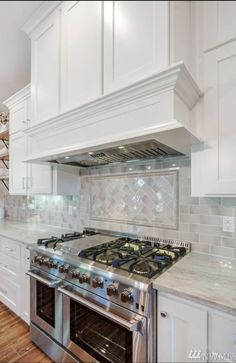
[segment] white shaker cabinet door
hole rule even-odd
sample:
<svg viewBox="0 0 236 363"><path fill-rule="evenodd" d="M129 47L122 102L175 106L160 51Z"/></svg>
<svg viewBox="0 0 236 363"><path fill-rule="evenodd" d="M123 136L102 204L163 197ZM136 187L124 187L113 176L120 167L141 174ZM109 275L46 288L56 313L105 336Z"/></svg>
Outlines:
<svg viewBox="0 0 236 363"><path fill-rule="evenodd" d="M10 194L27 195L27 168L28 168L27 164L23 162L27 157L27 137L21 133L15 135L10 137L10 146L9 150L10 156L9 184L9 190Z"/></svg>
<svg viewBox="0 0 236 363"><path fill-rule="evenodd" d="M104 91L107 93L131 84L150 75L167 66L169 62L169 6L168 1L104 1Z"/></svg>
<svg viewBox="0 0 236 363"><path fill-rule="evenodd" d="M158 311L157 315L158 329L157 335L158 353L158 363L166 362L170 363L171 362L177 363L190 362L194 360L194 356L200 354L198 362L205 362L206 360L204 354L207 350L207 312L197 307L186 304L171 297L159 296L158 299Z"/></svg>
<svg viewBox="0 0 236 363"><path fill-rule="evenodd" d="M205 169L205 194L212 195L236 195L236 168L235 164L236 146L236 124L235 120L236 108L236 41L232 42L210 52L205 55L204 66L205 79L204 100L205 141L207 141L204 153L205 163L201 166Z"/></svg>
<svg viewBox="0 0 236 363"><path fill-rule="evenodd" d="M60 47L60 14L59 9L57 9L49 16L36 28L31 37L31 84L32 116L32 120L31 124L34 125L50 118L58 114L60 110L59 107L59 91L60 69L60 53L59 55Z"/></svg>
<svg viewBox="0 0 236 363"><path fill-rule="evenodd" d="M101 1L66 1L62 3L61 12L61 32L62 36L61 69L61 89L62 111L66 111L72 109L95 99L102 95L102 18L103 6Z"/></svg>
<svg viewBox="0 0 236 363"><path fill-rule="evenodd" d="M235 362L236 358L236 317L215 311L209 314L209 347L208 351L211 356L209 357L209 361L214 362L224 361L227 362Z"/></svg>
<svg viewBox="0 0 236 363"><path fill-rule="evenodd" d="M28 123L28 117L27 119L28 109L28 101L26 98L24 101L20 102L16 105L10 109L10 133L12 134L26 128Z"/></svg>

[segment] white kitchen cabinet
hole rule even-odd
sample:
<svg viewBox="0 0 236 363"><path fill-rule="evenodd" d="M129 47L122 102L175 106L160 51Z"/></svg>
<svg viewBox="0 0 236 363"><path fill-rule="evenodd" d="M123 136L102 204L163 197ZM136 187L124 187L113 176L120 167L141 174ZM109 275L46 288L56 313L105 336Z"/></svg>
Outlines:
<svg viewBox="0 0 236 363"><path fill-rule="evenodd" d="M158 329L157 334L158 358L158 362L191 362L192 360L189 355L193 351L207 352L207 312L202 308L189 304L183 300L177 299L171 296L159 295L158 298ZM199 360L203 362L207 360Z"/></svg>
<svg viewBox="0 0 236 363"><path fill-rule="evenodd" d="M104 1L104 88L105 94L133 83L154 73L158 70L165 68L169 63L169 55L168 51L169 43L168 35L169 19L169 1Z"/></svg>
<svg viewBox="0 0 236 363"><path fill-rule="evenodd" d="M200 148L196 146L193 151L192 156L192 196L199 196L204 195L209 196L236 196L236 172L234 156L236 153L236 145L235 141L236 127L235 119L236 107L236 41L233 41L204 54L204 126L202 130L202 137L205 142Z"/></svg>
<svg viewBox="0 0 236 363"><path fill-rule="evenodd" d="M0 256L1 254L0 263L0 272L1 276L0 283L0 301L2 302L18 315L20 315L20 311L21 307L20 302L21 289L21 285L20 270L21 272L20 263L20 246L21 244L16 241L13 241L7 238L0 236Z"/></svg>
<svg viewBox="0 0 236 363"><path fill-rule="evenodd" d="M202 8L203 12L204 26L203 28L204 50L208 50L228 41L233 40L236 36L236 24L235 20L236 8L236 1L203 1L199 2L198 6Z"/></svg>
<svg viewBox="0 0 236 363"><path fill-rule="evenodd" d="M30 323L30 278L26 273L30 268L30 254L25 245L22 245L21 250L21 288L23 292L21 295L21 304L20 315L23 320L28 324Z"/></svg>
<svg viewBox="0 0 236 363"><path fill-rule="evenodd" d="M9 151L10 158L9 167L9 190L10 194L23 195L27 195L27 185L28 169L28 165L23 162L27 157L27 136L21 133L18 133L13 136L11 136L9 142L10 142Z"/></svg>
<svg viewBox="0 0 236 363"><path fill-rule="evenodd" d="M61 97L61 102L62 112L72 109L101 96L102 92L102 24L103 10L102 1L64 1L61 7Z"/></svg>
<svg viewBox="0 0 236 363"><path fill-rule="evenodd" d="M33 32L31 35L31 90L32 112L32 125L34 125L58 114L60 110L59 107L59 101L60 97L59 92L60 68L60 59L59 55L60 49L60 12L58 8L44 20L40 24Z"/></svg>
<svg viewBox="0 0 236 363"><path fill-rule="evenodd" d="M195 360L199 362L204 362L208 361L215 362L231 362L235 361L236 349L236 316L231 315L212 308L207 305L194 303L192 301L169 294L160 292L162 293L158 293L157 336L158 363L167 362L191 362Z"/></svg>

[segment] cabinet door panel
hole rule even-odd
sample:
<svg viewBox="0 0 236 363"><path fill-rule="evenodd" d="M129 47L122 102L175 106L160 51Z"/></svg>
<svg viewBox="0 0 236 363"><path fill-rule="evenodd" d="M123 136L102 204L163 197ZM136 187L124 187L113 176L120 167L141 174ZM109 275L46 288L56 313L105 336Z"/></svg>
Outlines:
<svg viewBox="0 0 236 363"><path fill-rule="evenodd" d="M102 92L102 66L101 62L102 58L102 1L67 1L62 4L62 12L61 16L62 22L62 85L61 89L62 95L62 112L74 108L82 104L90 101L100 96Z"/></svg>
<svg viewBox="0 0 236 363"><path fill-rule="evenodd" d="M45 165L31 164L30 169L30 174L31 176L29 177L28 186L29 194L51 194L52 192L52 173L51 166L49 165Z"/></svg>
<svg viewBox="0 0 236 363"><path fill-rule="evenodd" d="M59 67L60 63L59 54L59 40L60 30L59 26L60 14L58 9L48 17L41 24L35 31L32 36L32 71L31 78L32 114L32 125L56 115L59 113Z"/></svg>
<svg viewBox="0 0 236 363"><path fill-rule="evenodd" d="M12 134L23 129L27 127L27 113L28 101L26 100L22 102L21 102L13 107L10 111L10 121L11 119L10 126L10 133Z"/></svg>
<svg viewBox="0 0 236 363"><path fill-rule="evenodd" d="M215 359L210 360L213 362L222 361L231 362L235 361L236 351L236 321L235 317L224 314L220 314L216 312L209 315L209 353L212 353L212 358L215 354ZM217 354L222 354L221 358L217 357Z"/></svg>
<svg viewBox="0 0 236 363"><path fill-rule="evenodd" d="M199 309L198 308L163 296L159 296L158 301L158 335L157 339L158 343L158 362L188 362L192 361L191 354L196 351L206 352L207 348L207 312ZM161 317L163 312L167 314L166 317ZM203 358L197 361L205 361Z"/></svg>
<svg viewBox="0 0 236 363"><path fill-rule="evenodd" d="M236 145L235 141L236 127L235 119L236 107L235 99L236 95L236 41L235 41L208 53L205 56L205 84L204 107L205 129L205 138L207 141L205 148L205 156L207 161L206 180L206 194L216 194L225 195L236 194L236 172L234 156L236 153Z"/></svg>
<svg viewBox="0 0 236 363"><path fill-rule="evenodd" d="M20 134L13 138L12 136L10 139L10 163L9 180L10 194L14 194L25 195L27 194L27 164L23 162L27 156L27 136Z"/></svg>
<svg viewBox="0 0 236 363"><path fill-rule="evenodd" d="M127 85L144 78L162 68L166 67L169 63L168 44L168 2L164 1L104 1L104 92L109 92Z"/></svg>
<svg viewBox="0 0 236 363"><path fill-rule="evenodd" d="M199 5L203 7L204 21L204 48L207 49L214 47L230 40L236 37L236 24L235 20L236 8L236 1L204 1Z"/></svg>
<svg viewBox="0 0 236 363"><path fill-rule="evenodd" d="M30 268L30 256L29 252L26 248L26 246L22 246L24 247L21 247L21 288L24 292L21 296L21 302L20 315L29 325L30 321L30 277L26 275L26 273Z"/></svg>

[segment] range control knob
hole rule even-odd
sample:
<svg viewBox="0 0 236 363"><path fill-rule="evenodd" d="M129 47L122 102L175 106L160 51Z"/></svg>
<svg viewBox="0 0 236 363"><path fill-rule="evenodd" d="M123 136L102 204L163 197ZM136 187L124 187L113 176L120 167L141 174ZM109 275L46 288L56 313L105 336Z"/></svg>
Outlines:
<svg viewBox="0 0 236 363"><path fill-rule="evenodd" d="M67 273L70 278L79 278L80 274L80 271L75 269L69 269L68 273Z"/></svg>
<svg viewBox="0 0 236 363"><path fill-rule="evenodd" d="M133 292L131 288L126 288L128 289L124 289L121 294L121 301L124 302L128 302L133 303Z"/></svg>
<svg viewBox="0 0 236 363"><path fill-rule="evenodd" d="M39 263L39 260L43 257L41 256L36 255L34 258L34 261L35 263Z"/></svg>
<svg viewBox="0 0 236 363"><path fill-rule="evenodd" d="M70 265L68 264L62 264L64 265L60 265L59 268L59 272L61 273L65 273L69 271L70 267Z"/></svg>
<svg viewBox="0 0 236 363"><path fill-rule="evenodd" d="M57 268L58 264L56 260L50 259L49 260L47 263L47 266L50 268Z"/></svg>
<svg viewBox="0 0 236 363"><path fill-rule="evenodd" d="M116 285L114 284L110 284L107 288L107 295L109 296L118 295L118 290Z"/></svg>
<svg viewBox="0 0 236 363"><path fill-rule="evenodd" d="M84 283L88 283L89 284L90 283L90 279L89 275L88 275L85 273L79 276L79 281L82 285Z"/></svg>
<svg viewBox="0 0 236 363"><path fill-rule="evenodd" d="M48 266L49 261L50 259L46 257L45 257L43 258L42 259L42 265Z"/></svg>
<svg viewBox="0 0 236 363"><path fill-rule="evenodd" d="M92 279L92 284L93 288L97 288L98 287L103 288L103 280L101 278L97 277L96 277Z"/></svg>

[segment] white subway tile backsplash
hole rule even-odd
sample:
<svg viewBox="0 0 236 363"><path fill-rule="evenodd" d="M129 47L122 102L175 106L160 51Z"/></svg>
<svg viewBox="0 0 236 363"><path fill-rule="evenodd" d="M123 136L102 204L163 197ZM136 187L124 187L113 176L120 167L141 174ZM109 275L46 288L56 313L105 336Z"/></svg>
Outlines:
<svg viewBox="0 0 236 363"><path fill-rule="evenodd" d="M7 216L12 219L35 223L43 223L62 226L76 230L80 230L86 226L130 233L173 239L178 239L192 242L192 250L200 252L213 254L236 258L236 231L232 233L223 232L222 228L223 216L236 216L236 198L192 198L190 189L191 181L191 170L189 158L179 157L171 160L158 162L152 161L152 173L147 174L145 166L136 165L131 174L126 166L105 168L91 171L83 171L79 181L80 185L80 195L71 197L53 196L34 196L28 197L3 195ZM171 174L169 168L173 168L173 163L180 169ZM70 205L72 209L72 214L67 213ZM159 192L162 196L162 201L157 198Z"/></svg>

